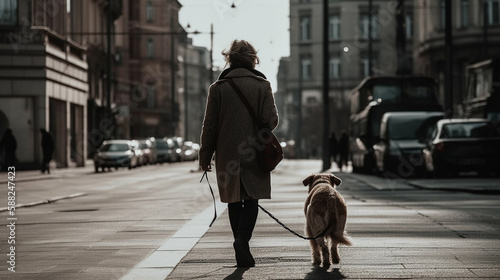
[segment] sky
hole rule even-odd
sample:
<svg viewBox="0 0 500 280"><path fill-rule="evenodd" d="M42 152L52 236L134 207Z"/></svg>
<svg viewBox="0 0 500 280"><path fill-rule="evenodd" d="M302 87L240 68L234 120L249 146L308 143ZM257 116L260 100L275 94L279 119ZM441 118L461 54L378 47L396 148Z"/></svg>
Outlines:
<svg viewBox="0 0 500 280"><path fill-rule="evenodd" d="M182 5L179 15L179 22L187 32L198 31L202 34L189 34L188 36L193 39L193 45L206 47L210 50L210 25L213 24L214 33L213 54L214 66L222 69L226 65L220 52L230 47L231 42L235 39L243 39L249 41L257 49L260 62L255 68L264 73L270 82L274 93L277 89L277 76L280 58L289 56L290 52L289 37L289 0L187 0L178 0ZM235 8L230 8L234 2Z"/></svg>

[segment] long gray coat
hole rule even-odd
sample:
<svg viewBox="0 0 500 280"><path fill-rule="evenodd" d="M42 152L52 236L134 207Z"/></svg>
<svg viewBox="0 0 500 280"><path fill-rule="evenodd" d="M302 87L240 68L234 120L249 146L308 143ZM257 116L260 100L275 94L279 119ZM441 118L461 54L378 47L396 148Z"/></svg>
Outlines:
<svg viewBox="0 0 500 280"><path fill-rule="evenodd" d="M257 163L255 149L256 139L254 122L243 102L225 78L231 78L240 89L261 121L271 129L275 129L278 123L278 115L269 81L244 68L236 68L210 86L201 136L201 145L199 153L200 166L209 166L215 151L215 163L219 194L222 202L231 203L241 201L240 186L240 179L249 197L256 199L269 199L271 195L271 186L270 173L261 170Z"/></svg>

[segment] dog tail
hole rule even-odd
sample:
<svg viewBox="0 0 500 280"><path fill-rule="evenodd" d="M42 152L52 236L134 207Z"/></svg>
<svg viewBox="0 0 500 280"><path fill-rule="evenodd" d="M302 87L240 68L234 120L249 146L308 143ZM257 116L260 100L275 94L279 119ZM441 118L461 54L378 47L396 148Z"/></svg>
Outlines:
<svg viewBox="0 0 500 280"><path fill-rule="evenodd" d="M351 238L347 235L347 232L339 232L334 235L334 238L338 243L343 244L349 246L353 245L352 244Z"/></svg>
<svg viewBox="0 0 500 280"><path fill-rule="evenodd" d="M345 223L346 225L347 216L343 215L341 215L338 221L336 230L334 234L334 238L340 243L349 246L353 245L352 244L350 237L348 236L346 231L344 231Z"/></svg>

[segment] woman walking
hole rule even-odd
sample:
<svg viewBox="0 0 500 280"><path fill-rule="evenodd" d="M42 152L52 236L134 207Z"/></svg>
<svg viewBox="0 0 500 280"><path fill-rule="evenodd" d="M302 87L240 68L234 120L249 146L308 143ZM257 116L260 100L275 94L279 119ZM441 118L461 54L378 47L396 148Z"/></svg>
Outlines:
<svg viewBox="0 0 500 280"><path fill-rule="evenodd" d="M238 267L253 267L256 263L250 252L249 243L257 220L259 199L270 199L271 190L270 177L270 172L264 170L258 165L256 157L256 149L262 148L256 142L259 132L250 114L229 80L240 90L263 125L272 130L276 128L278 121L278 115L270 84L266 79L265 75L254 69L259 60L256 49L248 42L244 40L235 40L228 51L221 52L230 67L223 71L216 82L210 86L209 91L201 136L201 147L199 153L199 163L203 171L211 171L211 161L214 154L217 180L221 201L228 204L228 211L231 227L235 240L233 244Z"/></svg>

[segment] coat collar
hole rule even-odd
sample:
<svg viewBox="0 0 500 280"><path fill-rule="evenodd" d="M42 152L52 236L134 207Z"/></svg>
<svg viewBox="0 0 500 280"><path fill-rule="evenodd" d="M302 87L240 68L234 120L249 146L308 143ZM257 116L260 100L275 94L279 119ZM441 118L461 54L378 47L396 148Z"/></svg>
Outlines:
<svg viewBox="0 0 500 280"><path fill-rule="evenodd" d="M227 68L219 75L218 80L224 79L224 78L245 77L252 77L258 79L267 79L265 75L259 71L254 69L242 68Z"/></svg>

